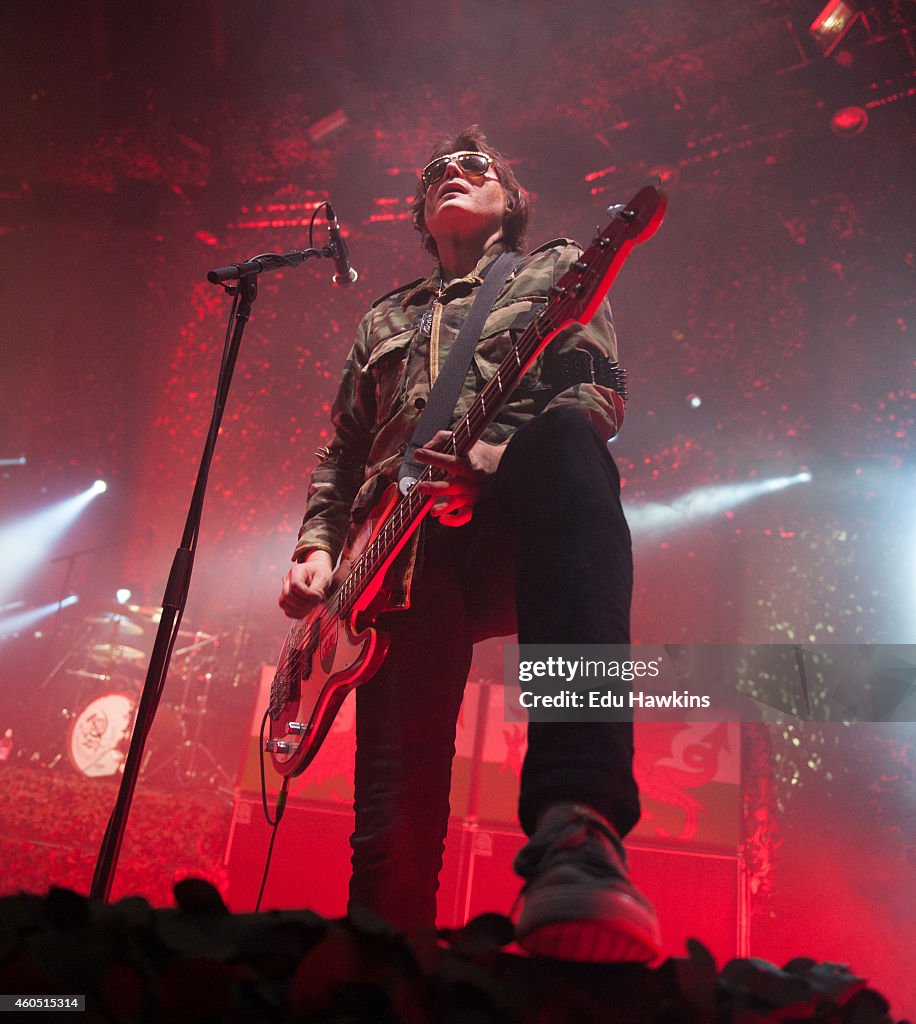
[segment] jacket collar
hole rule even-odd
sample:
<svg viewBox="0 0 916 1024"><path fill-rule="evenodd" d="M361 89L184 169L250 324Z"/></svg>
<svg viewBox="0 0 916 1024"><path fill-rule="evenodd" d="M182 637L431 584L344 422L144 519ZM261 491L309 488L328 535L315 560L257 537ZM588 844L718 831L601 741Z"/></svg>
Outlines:
<svg viewBox="0 0 916 1024"><path fill-rule="evenodd" d="M434 272L431 276L408 291L401 300L401 307L406 310L409 305L416 304L426 305L431 297L439 296L442 283L442 273L441 266L437 266ZM485 271L508 246L501 240L497 240L485 249L480 259L472 272L465 277L453 280L446 291L461 283L470 286L468 290L482 283Z"/></svg>

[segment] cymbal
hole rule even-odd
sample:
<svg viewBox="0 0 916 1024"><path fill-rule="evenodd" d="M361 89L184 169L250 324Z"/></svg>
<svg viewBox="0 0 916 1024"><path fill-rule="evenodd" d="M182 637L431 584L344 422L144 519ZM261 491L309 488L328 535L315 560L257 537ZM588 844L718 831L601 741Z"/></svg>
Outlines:
<svg viewBox="0 0 916 1024"><path fill-rule="evenodd" d="M173 651L173 656L177 658L191 653L214 643L218 643L220 639L219 634L208 634L200 632L192 633L188 631L180 630L177 637L186 637L192 640L192 642Z"/></svg>
<svg viewBox="0 0 916 1024"><path fill-rule="evenodd" d="M122 614L112 613L106 613L87 617L85 621L88 623L104 626L110 626L119 632L129 636L138 636L144 634L144 629Z"/></svg>
<svg viewBox="0 0 916 1024"><path fill-rule="evenodd" d="M195 630L179 629L176 634L178 637L193 638L202 645L211 643L219 639L219 634L209 634L199 630Z"/></svg>
<svg viewBox="0 0 916 1024"><path fill-rule="evenodd" d="M154 623L158 623L161 619L163 610L161 606L145 606L134 604L128 604L123 606L132 616L147 619Z"/></svg>
<svg viewBox="0 0 916 1024"><path fill-rule="evenodd" d="M133 618L148 619L151 623L158 625L162 617L163 610L162 606L145 606L133 604L128 604L124 606ZM197 638L203 642L210 642L219 638L217 634L208 634L198 630L190 630L185 628L177 631L177 637Z"/></svg>
<svg viewBox="0 0 916 1024"><path fill-rule="evenodd" d="M145 656L143 652L135 648L120 644L107 643L95 645L90 649L90 659L97 661L125 661L129 662L142 660Z"/></svg>

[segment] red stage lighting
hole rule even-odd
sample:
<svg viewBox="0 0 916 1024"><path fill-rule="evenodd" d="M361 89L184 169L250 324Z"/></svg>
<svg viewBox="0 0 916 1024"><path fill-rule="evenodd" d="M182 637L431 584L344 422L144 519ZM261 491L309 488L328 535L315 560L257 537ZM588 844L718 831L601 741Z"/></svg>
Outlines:
<svg viewBox="0 0 916 1024"><path fill-rule="evenodd" d="M868 124L868 115L864 108L856 106L849 106L836 111L831 118L831 129L838 137L850 137L863 133Z"/></svg>

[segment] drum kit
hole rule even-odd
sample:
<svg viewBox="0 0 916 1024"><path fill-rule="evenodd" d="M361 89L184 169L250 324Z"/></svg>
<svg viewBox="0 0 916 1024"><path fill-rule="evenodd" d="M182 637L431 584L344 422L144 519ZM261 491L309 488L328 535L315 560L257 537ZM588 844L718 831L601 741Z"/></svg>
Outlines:
<svg viewBox="0 0 916 1024"><path fill-rule="evenodd" d="M63 746L48 757L38 757L48 768L66 760L75 771L91 779L118 776L124 768L149 655L142 647L151 647L162 609L135 605L116 605L85 618L83 632L45 681L63 677L77 682L70 689L71 701L58 712L65 722L66 737ZM180 629L172 656L166 694L179 696L176 702L161 701L144 750L140 780L162 785L177 782L233 785L231 780L202 741L209 707L211 687L217 676L217 653L222 635Z"/></svg>

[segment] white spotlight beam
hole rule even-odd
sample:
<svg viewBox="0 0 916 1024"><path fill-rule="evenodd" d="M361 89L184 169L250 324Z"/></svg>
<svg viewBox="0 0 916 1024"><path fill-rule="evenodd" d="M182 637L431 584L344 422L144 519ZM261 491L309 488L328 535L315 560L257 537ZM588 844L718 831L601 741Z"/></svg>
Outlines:
<svg viewBox="0 0 916 1024"><path fill-rule="evenodd" d="M78 602L78 596L70 595L59 603L55 602L33 609L0 619L0 638L12 636L32 627L57 612L60 607L68 607Z"/></svg>
<svg viewBox="0 0 916 1024"><path fill-rule="evenodd" d="M803 472L790 477L781 477L730 485L716 485L698 488L668 503L651 503L627 506L627 518L633 533L646 536L673 532L678 529L715 517L766 494L812 480L810 472Z"/></svg>
<svg viewBox="0 0 916 1024"><path fill-rule="evenodd" d="M8 598L25 579L46 559L55 544L92 500L105 489L99 480L83 492L3 527L0 531L0 565L4 568L0 580L0 601Z"/></svg>

